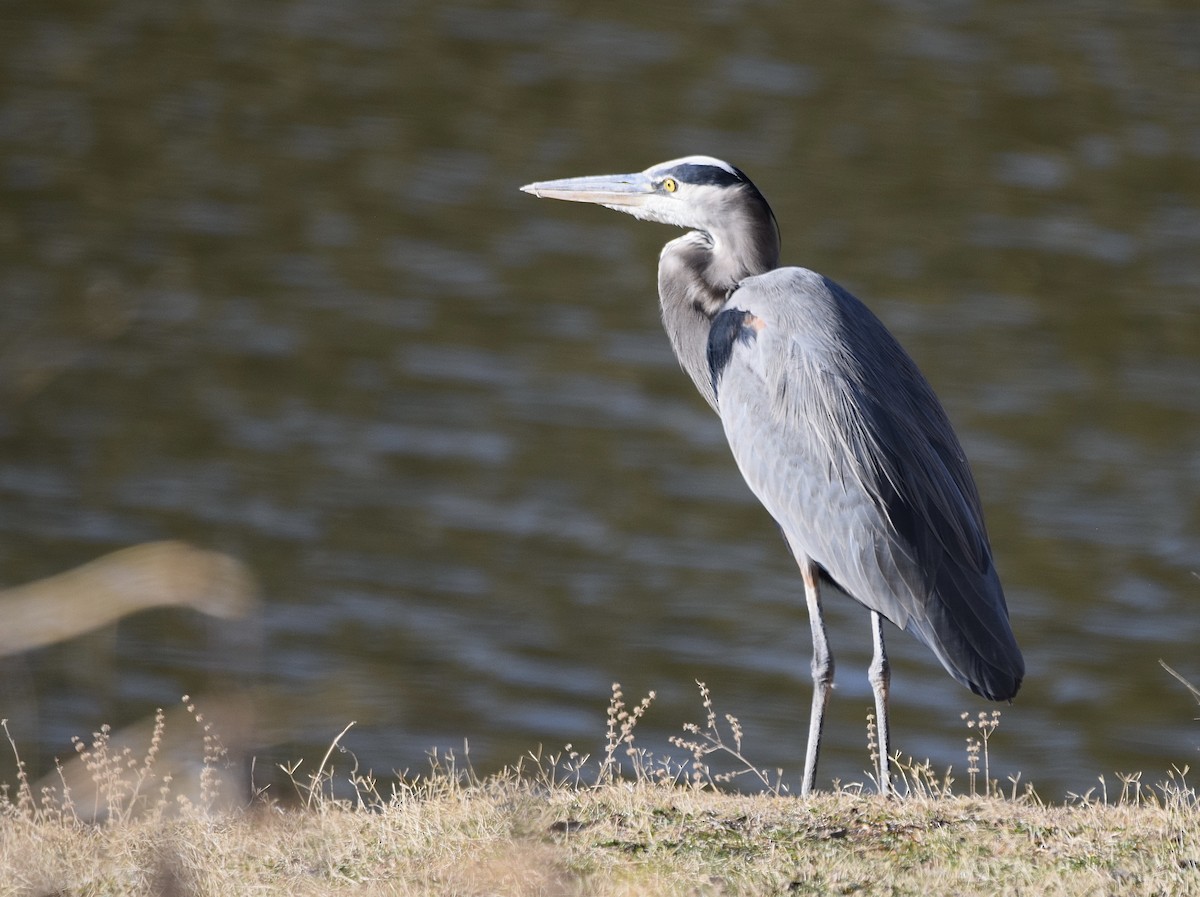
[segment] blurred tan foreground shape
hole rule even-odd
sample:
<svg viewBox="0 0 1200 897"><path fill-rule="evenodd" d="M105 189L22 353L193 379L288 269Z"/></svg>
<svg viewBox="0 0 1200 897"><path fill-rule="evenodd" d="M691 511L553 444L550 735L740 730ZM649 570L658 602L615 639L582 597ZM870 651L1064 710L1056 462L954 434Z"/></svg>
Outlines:
<svg viewBox="0 0 1200 897"><path fill-rule="evenodd" d="M244 617L257 601L257 585L244 564L229 555L197 548L180 541L162 541L141 544L105 555L80 567L20 586L0 590L0 657L76 637L107 625L127 615L153 607L182 606L223 619Z"/></svg>
<svg viewBox="0 0 1200 897"><path fill-rule="evenodd" d="M215 810L244 801L248 790L236 766L255 730L254 698L248 691L206 697L192 710L179 707L168 710L158 731L152 715L117 732L81 736L83 751L72 757L69 745L61 746L61 768L44 776L35 788L47 787L59 794L67 786L79 819L140 815L169 793L169 809L183 801ZM126 616L151 608L182 607L221 619L245 618L258 603L258 587L246 565L226 554L201 549L180 541L157 541L119 550L60 574L0 591L0 657L15 655L101 629Z"/></svg>

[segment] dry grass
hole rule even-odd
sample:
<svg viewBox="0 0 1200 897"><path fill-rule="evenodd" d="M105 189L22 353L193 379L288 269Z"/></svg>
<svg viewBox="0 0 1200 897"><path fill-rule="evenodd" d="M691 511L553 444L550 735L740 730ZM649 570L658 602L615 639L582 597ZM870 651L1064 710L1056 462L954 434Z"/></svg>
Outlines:
<svg viewBox="0 0 1200 897"><path fill-rule="evenodd" d="M757 769L744 757L737 719L716 714L706 688L701 686L705 723L687 727L675 745L685 752L682 761L652 755L637 745L636 728L653 696L629 707L614 687L603 753L593 760L569 747L553 756L533 754L503 774L480 780L453 755L433 755L428 773L385 782L332 767L333 749L311 773L291 768L301 800L291 807L261 797L242 810L221 809L222 751L214 733L200 728L206 758L188 797L183 782L163 780L155 773L163 726L156 725L144 757L114 749L106 731L77 746L96 787L86 797L63 786L34 791L18 758L16 783L0 799L0 894L38 895L97 894L175 895L280 894L501 895L944 894L1200 894L1200 802L1180 769L1152 787L1131 776L1060 806L1046 806L1030 788L988 780L988 740L995 737L997 716L971 720L966 793L956 794L950 772L938 775L927 765L897 757L899 799L880 799L869 786L853 785L803 800L785 794L778 775ZM761 793L750 795L724 791L730 779L753 783ZM724 772L709 765L719 755Z"/></svg>

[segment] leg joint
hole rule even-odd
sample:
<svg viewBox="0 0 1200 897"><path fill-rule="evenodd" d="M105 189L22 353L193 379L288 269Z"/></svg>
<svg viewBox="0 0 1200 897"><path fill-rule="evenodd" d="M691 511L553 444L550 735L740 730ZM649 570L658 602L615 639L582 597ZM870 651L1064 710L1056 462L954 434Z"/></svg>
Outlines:
<svg viewBox="0 0 1200 897"><path fill-rule="evenodd" d="M834 662L831 654L827 652L821 654L814 654L810 666L813 682L818 688L827 689L832 686L834 678Z"/></svg>
<svg viewBox="0 0 1200 897"><path fill-rule="evenodd" d="M890 683L890 664L887 659L886 655L880 656L876 655L871 664L868 671L869 680L874 688L887 687Z"/></svg>

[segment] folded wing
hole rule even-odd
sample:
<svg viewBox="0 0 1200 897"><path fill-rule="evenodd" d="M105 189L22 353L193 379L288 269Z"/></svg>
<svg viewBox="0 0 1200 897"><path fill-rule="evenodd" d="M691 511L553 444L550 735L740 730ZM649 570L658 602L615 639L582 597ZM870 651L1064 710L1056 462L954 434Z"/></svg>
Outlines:
<svg viewBox="0 0 1200 897"><path fill-rule="evenodd" d="M709 351L720 416L737 464L751 489L779 524L798 559L810 558L851 597L921 639L955 678L986 698L1003 701L1017 694L1025 666L1010 626L1004 596L992 559L977 491L963 452L937 397L906 353L865 305L834 283L806 269L783 268L744 281L711 327Z"/></svg>

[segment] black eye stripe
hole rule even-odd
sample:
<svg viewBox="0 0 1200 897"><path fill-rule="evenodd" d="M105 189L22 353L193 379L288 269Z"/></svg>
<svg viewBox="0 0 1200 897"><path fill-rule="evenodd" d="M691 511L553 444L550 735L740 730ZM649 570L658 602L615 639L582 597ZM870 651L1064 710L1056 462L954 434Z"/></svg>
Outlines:
<svg viewBox="0 0 1200 897"><path fill-rule="evenodd" d="M739 171L735 174L717 166L688 163L671 168L670 174L675 176L683 183L694 185L730 186L746 182L745 177Z"/></svg>

